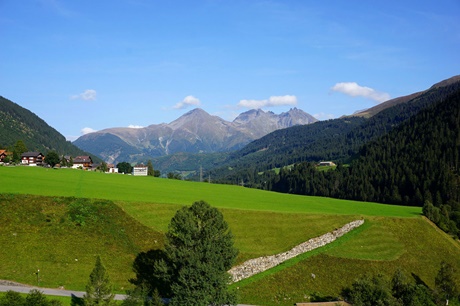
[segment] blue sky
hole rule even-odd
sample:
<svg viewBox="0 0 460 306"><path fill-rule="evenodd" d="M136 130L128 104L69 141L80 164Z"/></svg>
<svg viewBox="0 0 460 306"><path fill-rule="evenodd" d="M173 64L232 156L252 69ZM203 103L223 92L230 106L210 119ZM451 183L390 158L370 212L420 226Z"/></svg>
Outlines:
<svg viewBox="0 0 460 306"><path fill-rule="evenodd" d="M35 113L72 141L84 132L112 127L136 127L172 121L193 108L200 107L210 113L231 121L238 114L251 108L260 108L278 113L297 107L321 119L334 118L376 105L382 101L426 89L436 82L460 74L460 2L456 0L418 1L354 1L198 0L190 1L122 0L113 1L29 0L0 0L0 94Z"/></svg>

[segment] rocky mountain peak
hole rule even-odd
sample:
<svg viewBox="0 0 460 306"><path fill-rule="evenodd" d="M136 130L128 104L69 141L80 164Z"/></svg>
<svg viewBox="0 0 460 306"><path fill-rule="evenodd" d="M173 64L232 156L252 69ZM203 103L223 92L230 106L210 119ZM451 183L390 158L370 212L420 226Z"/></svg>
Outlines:
<svg viewBox="0 0 460 306"><path fill-rule="evenodd" d="M265 111L261 109L253 109L240 114L233 122L229 122L217 116L211 115L200 108L195 108L168 124L151 125L143 129L131 129L127 128L107 129L102 133L98 132L92 137L88 134L81 137L75 141L77 145L102 157L106 160L114 163L125 160L132 161L143 160L146 156L154 157L181 152L195 153L204 152L219 152L239 149L248 143L278 129L300 124L307 124L317 121L313 117L302 111L295 108L288 112L277 115L270 111Z"/></svg>

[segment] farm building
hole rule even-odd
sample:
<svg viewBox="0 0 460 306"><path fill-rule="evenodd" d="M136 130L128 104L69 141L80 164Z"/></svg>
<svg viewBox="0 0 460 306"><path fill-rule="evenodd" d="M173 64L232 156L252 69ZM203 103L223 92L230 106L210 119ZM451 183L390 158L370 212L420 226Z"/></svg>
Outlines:
<svg viewBox="0 0 460 306"><path fill-rule="evenodd" d="M132 170L132 175L137 176L147 176L148 172L148 167L142 164L137 164L139 165L134 166Z"/></svg>
<svg viewBox="0 0 460 306"><path fill-rule="evenodd" d="M336 164L334 162L330 161L325 161L321 162L317 165L322 166L336 166Z"/></svg>

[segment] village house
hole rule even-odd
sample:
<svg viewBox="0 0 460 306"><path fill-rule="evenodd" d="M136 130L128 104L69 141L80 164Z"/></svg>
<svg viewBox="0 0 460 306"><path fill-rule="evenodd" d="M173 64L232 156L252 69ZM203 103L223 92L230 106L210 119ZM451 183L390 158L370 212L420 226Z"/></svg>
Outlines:
<svg viewBox="0 0 460 306"><path fill-rule="evenodd" d="M132 175L137 176L147 176L148 172L148 167L142 164L137 164L139 165L134 166L132 170Z"/></svg>
<svg viewBox="0 0 460 306"><path fill-rule="evenodd" d="M116 168L114 164L110 163L108 163L107 166L107 173L118 173L118 168Z"/></svg>
<svg viewBox="0 0 460 306"><path fill-rule="evenodd" d="M43 164L44 155L42 153L38 152L26 152L22 154L21 155L21 163L22 165L37 166L42 166Z"/></svg>
<svg viewBox="0 0 460 306"><path fill-rule="evenodd" d="M13 154L10 152L5 151L7 150L0 150L0 163L3 163L5 158L8 156L10 156Z"/></svg>
<svg viewBox="0 0 460 306"><path fill-rule="evenodd" d="M91 168L93 162L90 156L77 156L73 159L73 163L72 168L80 168L80 167L84 169Z"/></svg>

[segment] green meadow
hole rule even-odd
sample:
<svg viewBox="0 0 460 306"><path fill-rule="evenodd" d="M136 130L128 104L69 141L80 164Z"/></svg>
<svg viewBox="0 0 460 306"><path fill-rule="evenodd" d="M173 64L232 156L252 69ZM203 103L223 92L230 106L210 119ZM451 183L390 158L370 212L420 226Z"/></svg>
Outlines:
<svg viewBox="0 0 460 306"><path fill-rule="evenodd" d="M91 172L69 169L47 169L31 167L0 167L0 222L1 226L0 278L35 284L34 271L39 267L44 271L39 285L52 288L62 286L68 289L83 290L97 254L101 256L107 267L116 291L122 293L129 285L128 279L134 276L131 270L131 262L139 252L162 246L169 221L179 207L203 199L222 211L235 237L235 245L240 251L238 262L257 257L285 251L302 242L325 233L356 219L365 218L364 225L327 246L302 255L268 271L232 285L239 293L242 303L265 305L291 305L296 302L309 301L311 296L337 296L342 288L361 275L381 273L390 277L397 268L401 268L410 276L432 287L441 260L447 260L460 271L460 244L436 228L421 216L421 208L396 206L316 197L309 197L275 193L235 186ZM74 216L87 216L82 225ZM82 214L75 214L75 209L84 209Z"/></svg>
<svg viewBox="0 0 460 306"><path fill-rule="evenodd" d="M127 175L109 174L68 169L45 169L37 167L0 167L0 174L2 178L1 193L23 193L53 196L67 196L106 199L116 201L132 202L128 206L137 206L133 202L161 204L189 205L195 200L204 200L214 206L222 208L289 213L329 214L375 216L404 217L413 217L421 214L421 209L417 207L410 207L376 204L372 205L362 202L316 197L309 197L271 192L231 185L210 184L150 177L136 177Z"/></svg>

